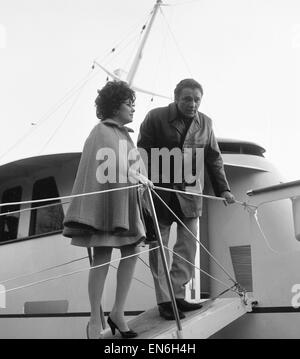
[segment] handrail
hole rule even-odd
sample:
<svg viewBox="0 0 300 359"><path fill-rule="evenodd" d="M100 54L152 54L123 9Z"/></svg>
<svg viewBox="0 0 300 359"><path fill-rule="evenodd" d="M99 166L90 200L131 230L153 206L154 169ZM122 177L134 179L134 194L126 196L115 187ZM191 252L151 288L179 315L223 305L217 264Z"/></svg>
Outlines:
<svg viewBox="0 0 300 359"><path fill-rule="evenodd" d="M300 181L293 181L291 182L283 183L276 185L274 185L255 190L251 190L246 193L249 197L249 201L248 203L258 207L265 203L274 202L279 200L288 199L292 199L300 196Z"/></svg>
<svg viewBox="0 0 300 359"><path fill-rule="evenodd" d="M271 191L276 191L284 189L288 189L293 187L300 186L300 180L296 180L296 181L287 182L261 188L247 191L247 195L249 196L253 196L270 192Z"/></svg>

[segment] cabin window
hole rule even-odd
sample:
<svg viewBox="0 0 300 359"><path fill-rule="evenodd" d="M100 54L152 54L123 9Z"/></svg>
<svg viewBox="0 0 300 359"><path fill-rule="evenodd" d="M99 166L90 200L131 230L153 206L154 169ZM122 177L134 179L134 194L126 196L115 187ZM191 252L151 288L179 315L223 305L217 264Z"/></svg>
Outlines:
<svg viewBox="0 0 300 359"><path fill-rule="evenodd" d="M37 235L54 232L62 229L64 216L62 205L60 200L53 200L55 201L50 201L32 204L31 218L30 221L29 236ZM58 191L54 177L48 177L35 182L33 188L32 200L51 198L57 197L59 196ZM42 206L44 208L35 208ZM56 202L58 204L53 206Z"/></svg>
<svg viewBox="0 0 300 359"><path fill-rule="evenodd" d="M221 153L226 154L243 154L264 157L263 152L264 154L265 150L259 146L258 146L254 144L241 143L219 142L219 147L221 151Z"/></svg>
<svg viewBox="0 0 300 359"><path fill-rule="evenodd" d="M0 242L3 242L16 239L18 234L19 221L20 213L14 213L3 216L0 216ZM4 191L2 197L2 203L20 202L22 198L22 190L21 186L17 186ZM20 205L13 205L1 207L1 213L4 213L18 211L20 210Z"/></svg>

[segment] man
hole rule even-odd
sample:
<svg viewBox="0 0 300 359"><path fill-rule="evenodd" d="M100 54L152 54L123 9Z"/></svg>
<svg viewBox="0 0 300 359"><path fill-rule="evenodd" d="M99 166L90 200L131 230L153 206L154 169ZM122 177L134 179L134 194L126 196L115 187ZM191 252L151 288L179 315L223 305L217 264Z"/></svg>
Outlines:
<svg viewBox="0 0 300 359"><path fill-rule="evenodd" d="M149 112L141 125L138 141L138 147L147 151L149 176L155 185L185 191L188 184L183 177L180 184L176 175L180 166L172 156L170 166L158 165L158 173L151 173L156 164L153 158L153 150L166 148L170 151L178 148L182 154L188 148L195 152L197 148L202 149L203 159L216 195L225 198L227 203L233 203L235 199L231 192L227 181L219 148L213 132L211 119L204 114L198 111L203 94L202 86L196 81L192 79L183 79L176 87L174 91L174 102L165 107L153 109ZM192 233L196 235L202 208L202 201L200 197L167 191L156 191ZM180 317L185 318L183 312L201 308L200 303L190 303L185 300L185 285L191 280L194 270L193 266L184 261L174 254L170 273ZM162 317L168 320L175 319L160 255L158 251L151 251L149 255L150 265L154 281L159 312ZM177 238L173 251L191 263L195 262L196 242L192 236L177 219ZM170 229L171 225L176 219L161 201L154 196L154 201L164 246L168 245ZM165 250L168 263L170 254ZM192 161L201 160L194 155ZM194 169L196 164L194 162L192 168ZM166 171L170 170L170 176Z"/></svg>

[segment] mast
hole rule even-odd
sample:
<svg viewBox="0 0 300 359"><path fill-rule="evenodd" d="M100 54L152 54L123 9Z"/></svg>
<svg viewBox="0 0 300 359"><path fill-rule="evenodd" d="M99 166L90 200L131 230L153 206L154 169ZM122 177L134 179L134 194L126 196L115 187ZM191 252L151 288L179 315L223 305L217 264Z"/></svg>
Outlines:
<svg viewBox="0 0 300 359"><path fill-rule="evenodd" d="M143 51L147 40L149 36L154 20L160 7L162 3L162 0L157 0L152 11L152 15L150 19L150 21L140 45L138 49L137 53L129 70L126 81L128 82L129 86L131 86L136 73L141 60L143 55Z"/></svg>

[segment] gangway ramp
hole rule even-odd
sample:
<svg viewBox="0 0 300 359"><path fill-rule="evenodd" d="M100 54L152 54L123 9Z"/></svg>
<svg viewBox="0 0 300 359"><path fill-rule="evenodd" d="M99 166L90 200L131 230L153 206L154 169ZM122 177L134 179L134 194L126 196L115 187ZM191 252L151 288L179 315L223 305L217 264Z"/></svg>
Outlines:
<svg viewBox="0 0 300 359"><path fill-rule="evenodd" d="M181 321L184 339L204 339L208 338L246 313L247 309L241 298L221 298L214 300L205 300L201 309L185 313L186 317ZM177 329L175 321L168 321L160 317L157 308L155 307L143 313L128 322L130 328L139 333L137 339L177 339ZM119 333L114 336L112 336L110 329L109 329L104 332L105 339L114 339L121 338Z"/></svg>

